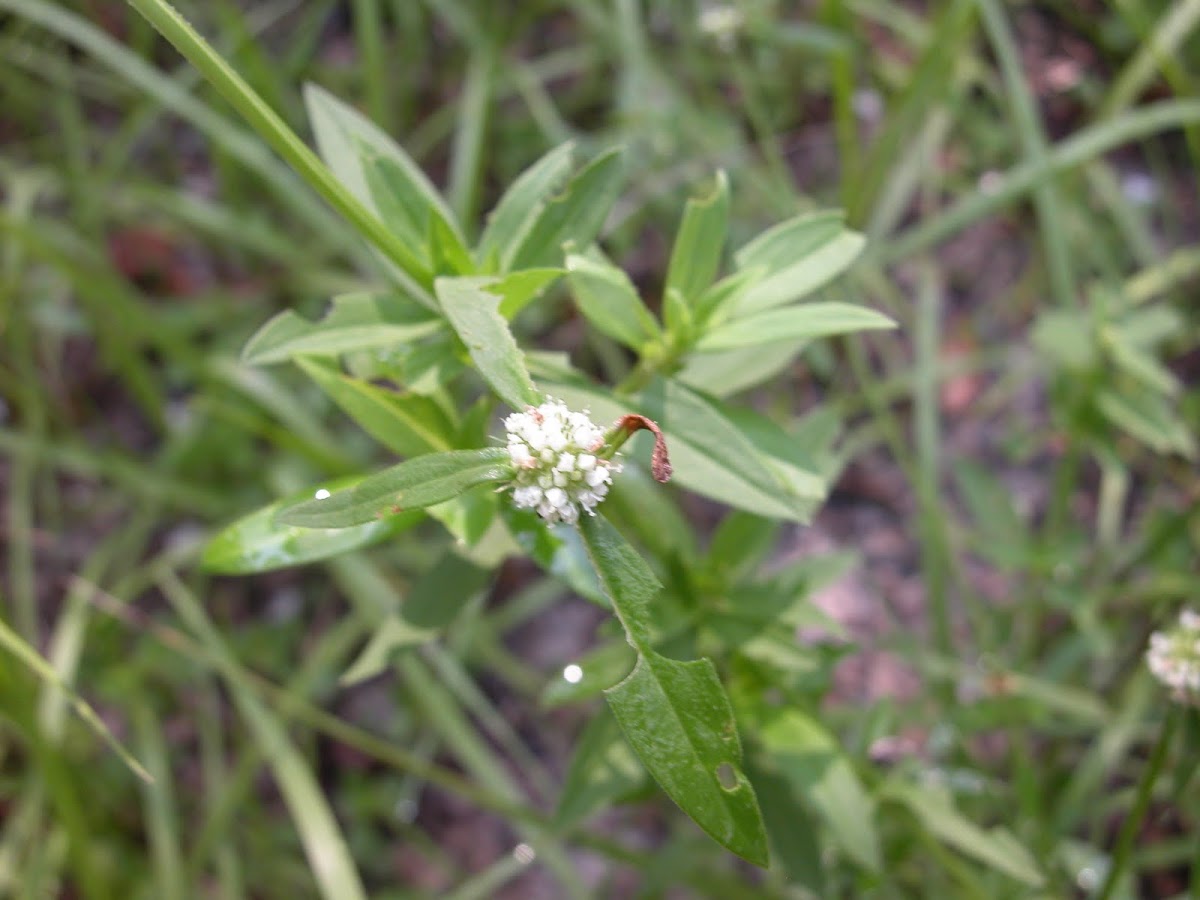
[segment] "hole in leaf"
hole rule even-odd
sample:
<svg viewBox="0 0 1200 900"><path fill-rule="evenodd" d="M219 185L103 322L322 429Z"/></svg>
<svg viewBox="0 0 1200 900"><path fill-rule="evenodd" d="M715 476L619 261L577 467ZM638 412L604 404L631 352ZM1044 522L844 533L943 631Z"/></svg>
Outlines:
<svg viewBox="0 0 1200 900"><path fill-rule="evenodd" d="M728 763L722 763L716 770L716 776L719 783L722 788L727 791L734 791L738 786L738 781L736 772L733 766Z"/></svg>

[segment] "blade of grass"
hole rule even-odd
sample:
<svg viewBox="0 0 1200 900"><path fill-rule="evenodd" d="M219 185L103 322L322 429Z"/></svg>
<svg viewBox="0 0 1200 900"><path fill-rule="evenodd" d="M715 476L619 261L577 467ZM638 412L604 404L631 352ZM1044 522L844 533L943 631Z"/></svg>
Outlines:
<svg viewBox="0 0 1200 900"><path fill-rule="evenodd" d="M479 737L453 698L417 657L405 654L396 662L396 669L413 704L429 722L461 764L490 791L509 800L519 802L521 791L490 748ZM575 898L587 897L587 893L575 870L559 847L557 838L552 831L522 826L524 836L559 882L567 896Z"/></svg>
<svg viewBox="0 0 1200 900"><path fill-rule="evenodd" d="M941 313L941 288L931 263L920 268L915 329L916 372L914 388L914 419L916 454L916 491L919 507L920 550L928 600L933 620L935 644L942 654L954 652L955 640L947 591L948 547L943 539L946 514L941 503L939 446L941 433L938 409L938 392L935 368L940 351Z"/></svg>
<svg viewBox="0 0 1200 900"><path fill-rule="evenodd" d="M458 107L458 116L451 157L451 165L447 192L450 206L469 238L477 232L475 225L478 216L483 172L483 150L489 128L489 115L493 100L493 86L495 82L496 52L494 41L488 41L472 49Z"/></svg>
<svg viewBox="0 0 1200 900"><path fill-rule="evenodd" d="M228 686L232 699L268 761L301 839L314 878L323 897L332 900L365 900L366 893L336 819L307 762L292 743L283 724L270 708L262 703L245 679L226 646L190 589L170 570L161 570L157 579L158 585L181 619L197 634Z"/></svg>
<svg viewBox="0 0 1200 900"><path fill-rule="evenodd" d="M1161 69L1174 70L1175 80L1186 74L1186 63L1177 68L1175 56L1200 21L1200 0L1182 0L1168 5L1153 31L1141 41L1138 50L1117 76L1101 108L1100 117L1110 118L1128 108L1141 94ZM1180 95L1187 96L1186 84Z"/></svg>
<svg viewBox="0 0 1200 900"><path fill-rule="evenodd" d="M91 706L62 681L52 666L4 622L0 619L0 647L6 650L44 683L63 692L69 704L82 721L107 745L135 775L147 782L154 781L147 770L118 740Z"/></svg>
<svg viewBox="0 0 1200 900"><path fill-rule="evenodd" d="M225 795L231 784L223 748L223 729L218 690L215 682L206 686L201 695L200 708L202 712L197 718L201 764L203 774L206 821L211 821L219 805L219 798ZM213 854L215 861L218 895L225 900L240 900L246 895L236 845L230 830L223 828L214 842ZM206 854L199 853L203 841L195 840L192 844L193 852L188 869L188 881L194 883L199 867L206 861Z"/></svg>
<svg viewBox="0 0 1200 900"><path fill-rule="evenodd" d="M86 20L63 8L34 0L0 0L0 8L35 23L92 55L140 90L153 97L164 107L185 118L269 184L280 199L336 246L342 247L360 259L365 259L356 243L350 239L341 223L306 192L297 190L297 181L260 143L192 96L184 89Z"/></svg>
<svg viewBox="0 0 1200 900"><path fill-rule="evenodd" d="M108 900L113 894L111 880L97 863L92 836L77 779L78 768L71 765L57 749L44 740L38 729L27 679L16 677L9 659L0 656L0 709L4 710L6 723L12 726L28 751L31 777L44 787L51 810L47 826L53 828L51 840L60 840L65 836L67 862L73 874L73 880L80 893L91 900ZM22 878L22 890L29 884Z"/></svg>
<svg viewBox="0 0 1200 900"><path fill-rule="evenodd" d="M894 161L903 158L902 149L921 128L924 121L942 105L954 90L962 88L955 77L955 70L960 60L964 58L975 27L974 0L955 0L950 4L944 5L922 48L919 61L906 81L903 92L893 104L895 111L889 116L882 132L872 144L859 169L847 178L854 186L847 207L848 221L852 226L867 221L869 212L877 201L881 187Z"/></svg>
<svg viewBox="0 0 1200 900"><path fill-rule="evenodd" d="M385 55L382 17L378 0L352 0L352 15L357 48L361 58L361 67L367 110L372 120L386 131L392 134L394 122L389 101L391 79L385 61Z"/></svg>
<svg viewBox="0 0 1200 900"><path fill-rule="evenodd" d="M995 0L977 0L988 35L999 63L1025 161L1031 166L1044 167L1047 159L1047 141L1024 70L1016 43L1002 6ZM1035 209L1041 226L1040 233L1045 249L1052 289L1057 301L1064 306L1076 306L1078 302L1065 224L1060 212L1064 198L1050 175L1034 184L1032 190Z"/></svg>
<svg viewBox="0 0 1200 900"><path fill-rule="evenodd" d="M433 309L436 305L428 293L419 287L420 274L409 265L410 253L397 236L347 190L317 156L183 18L166 0L128 0L185 58L192 63L217 90L297 173L350 223L363 237L373 244L413 282L405 286Z"/></svg>
<svg viewBox="0 0 1200 900"><path fill-rule="evenodd" d="M1025 162L1010 169L989 192L974 192L953 203L950 207L902 233L893 241L868 247L859 265L869 262L881 265L907 258L941 242L979 220L1013 203L1042 181L1126 144L1169 130L1200 122L1200 100L1170 100L1147 105L1115 119L1095 124L1058 143L1041 163Z"/></svg>
<svg viewBox="0 0 1200 900"><path fill-rule="evenodd" d="M166 745L160 725L151 709L143 703L134 708L133 722L140 750L154 779L153 784L142 785L143 805L155 875L155 896L164 900L183 900L187 895L182 864L178 810L174 795Z"/></svg>

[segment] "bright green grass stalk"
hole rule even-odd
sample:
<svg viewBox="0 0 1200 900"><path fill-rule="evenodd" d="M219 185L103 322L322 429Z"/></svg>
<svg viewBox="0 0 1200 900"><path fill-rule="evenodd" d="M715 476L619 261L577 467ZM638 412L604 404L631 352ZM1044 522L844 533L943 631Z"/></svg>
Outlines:
<svg viewBox="0 0 1200 900"><path fill-rule="evenodd" d="M1097 896L1099 900L1110 900L1129 863L1134 843L1151 803L1154 787L1166 761L1169 749L1181 718L1179 707L1172 705L1160 729L1159 736L1136 790L1134 804L1124 821L1118 836L1105 882Z"/></svg>
<svg viewBox="0 0 1200 900"><path fill-rule="evenodd" d="M158 31L184 55L268 143L319 193L391 261L412 278L419 280L418 274L409 268L410 254L397 237L383 222L346 190L316 155L197 32L164 0L129 0L132 6L145 16Z"/></svg>

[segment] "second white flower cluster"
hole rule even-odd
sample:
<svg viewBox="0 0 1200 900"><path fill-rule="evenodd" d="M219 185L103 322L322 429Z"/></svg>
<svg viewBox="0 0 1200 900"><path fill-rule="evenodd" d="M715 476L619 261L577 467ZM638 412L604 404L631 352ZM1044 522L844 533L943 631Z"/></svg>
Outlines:
<svg viewBox="0 0 1200 900"><path fill-rule="evenodd" d="M1148 667L1153 675L1171 690L1173 698L1178 702L1200 705L1200 614L1190 610L1186 610L1181 613L1178 624L1165 632L1156 632L1151 635L1146 658Z"/></svg>
<svg viewBox="0 0 1200 900"><path fill-rule="evenodd" d="M604 432L584 413L571 411L560 401L550 400L540 405L506 417L507 448L516 470L513 486L513 502L519 508L534 509L546 522L572 524L578 521L580 510L594 515L594 508L606 497L614 473L621 471L621 465L597 455L604 445Z"/></svg>

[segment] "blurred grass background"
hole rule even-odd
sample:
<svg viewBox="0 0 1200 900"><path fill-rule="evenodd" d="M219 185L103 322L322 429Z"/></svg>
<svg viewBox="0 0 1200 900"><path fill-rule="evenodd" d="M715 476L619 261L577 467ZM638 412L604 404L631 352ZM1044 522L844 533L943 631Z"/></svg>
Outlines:
<svg viewBox="0 0 1200 900"><path fill-rule="evenodd" d="M1003 820L1044 858L1057 881L1046 896L1070 896L1126 806L1160 695L1137 673L1144 634L1197 591L1197 328L1200 3L839 0L718 4L597 0L495 4L434 0L180 1L180 8L299 134L307 135L299 87L311 79L368 112L423 165L472 225L522 167L567 138L590 153L617 143L629 147L629 185L607 229L606 248L654 298L684 197L717 167L731 174L734 244L801 209L840 205L870 242L865 260L831 291L884 310L903 324L899 334L813 347L747 400L787 418L822 400L846 417L857 458L833 496L826 528L869 560L858 587L880 625L870 636L925 680L915 697L883 689L830 705L829 717L862 760L881 734L932 734L919 755L982 785L962 801L985 821ZM364 281L364 249L134 12L115 0L0 0L0 473L3 619L93 705L157 779L145 786L13 656L0 659L0 892L17 897L304 897L316 892L301 842L345 840L373 896L657 896L670 885L701 896L769 896L781 883L761 883L685 829L671 835L653 804L602 830L554 835L544 819L586 709L542 710L537 697L566 661L585 649L595 620L524 563L507 564L488 603L476 603L441 644L405 658L398 677L344 692L335 681L396 593L437 556L438 532L318 567L245 579L205 579L194 568L206 532L291 488L379 463L368 441L296 374L238 363L242 342L277 309L319 312L330 295ZM1197 820L1182 804L1139 837L1137 896L1183 895ZM572 351L603 376L615 354L558 300L524 322L527 341ZM911 852L898 819L888 836L891 883L835 882L837 896L918 896L940 884ZM911 604L871 573L872 543L891 541ZM1133 361L1118 348L1139 327L1152 337ZM539 846L537 876L512 846L527 840Z"/></svg>

